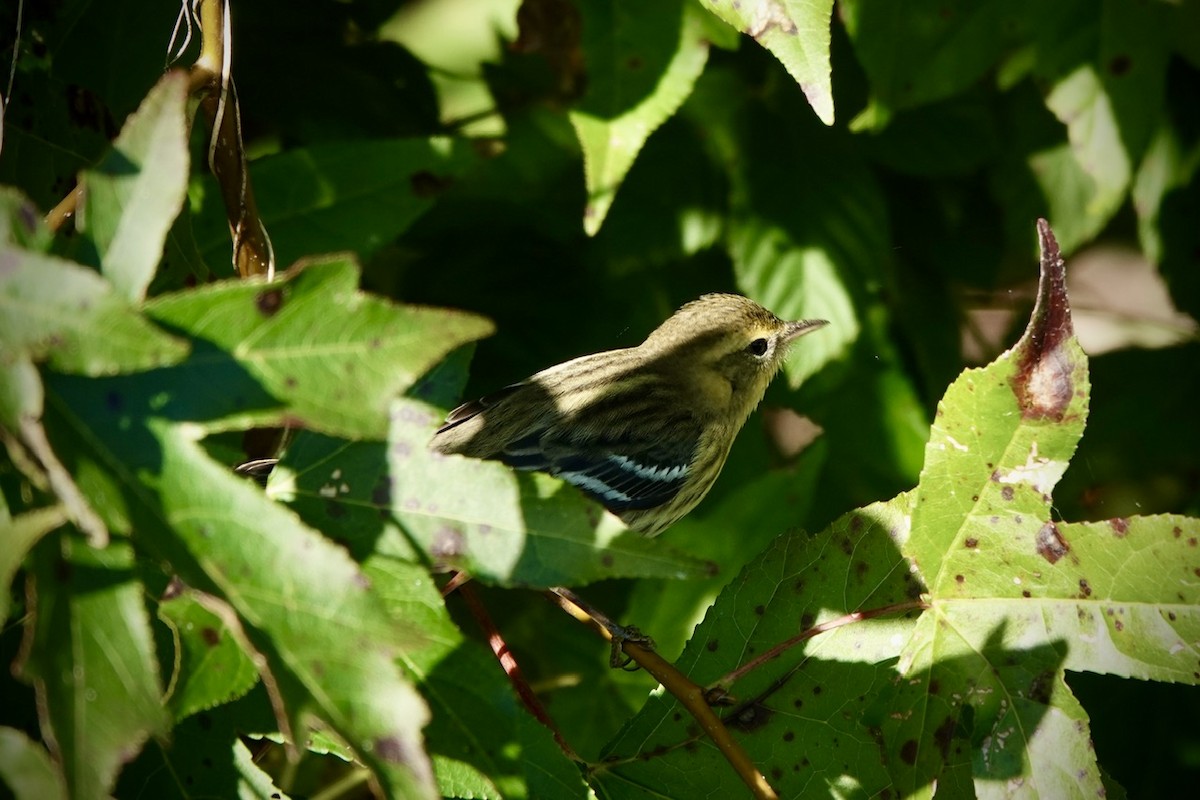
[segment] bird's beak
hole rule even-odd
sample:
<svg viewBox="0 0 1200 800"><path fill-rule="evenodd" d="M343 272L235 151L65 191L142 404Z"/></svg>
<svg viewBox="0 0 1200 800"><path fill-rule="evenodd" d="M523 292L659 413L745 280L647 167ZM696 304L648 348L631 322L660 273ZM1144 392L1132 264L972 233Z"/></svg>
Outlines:
<svg viewBox="0 0 1200 800"><path fill-rule="evenodd" d="M787 322L785 328L784 333L782 338L784 342L789 342L803 335L829 324L827 320L802 320Z"/></svg>

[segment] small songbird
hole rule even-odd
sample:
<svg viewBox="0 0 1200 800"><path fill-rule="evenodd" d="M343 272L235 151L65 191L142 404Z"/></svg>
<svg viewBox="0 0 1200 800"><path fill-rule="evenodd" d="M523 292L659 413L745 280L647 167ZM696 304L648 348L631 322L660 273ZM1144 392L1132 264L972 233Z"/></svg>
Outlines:
<svg viewBox="0 0 1200 800"><path fill-rule="evenodd" d="M709 491L726 460L733 441L780 368L791 341L828 323L823 320L783 321L758 304L737 294L708 294L683 306L637 346L584 356L562 363L451 411L430 444L438 452L500 461L517 469L544 471L571 483L613 512L629 527L648 536L657 535L694 508Z"/></svg>

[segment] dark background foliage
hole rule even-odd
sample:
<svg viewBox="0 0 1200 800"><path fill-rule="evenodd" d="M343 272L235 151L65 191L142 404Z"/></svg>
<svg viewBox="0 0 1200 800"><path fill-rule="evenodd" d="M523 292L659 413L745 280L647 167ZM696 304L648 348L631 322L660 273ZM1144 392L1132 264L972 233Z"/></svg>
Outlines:
<svg viewBox="0 0 1200 800"><path fill-rule="evenodd" d="M233 3L233 70L254 189L281 268L306 255L348 251L358 256L363 290L404 303L463 309L493 320L497 333L475 345L464 394L482 394L575 355L635 344L676 307L706 291L741 291L786 316L830 316L831 338L777 381L743 433L715 490L668 544L720 562L724 545L686 539L761 532L726 565L723 582L781 530L819 531L844 513L916 486L937 402L963 367L988 363L1013 343L1032 307L1037 265L1036 217L1051 221L1068 259L1076 319L1089 319L1092 391L1087 432L1054 498L1055 519L1081 521L1166 513L1200 516L1200 346L1191 317L1200 314L1200 12L1196 3L1071 0L1048 9L1034 2L840 2L833 12L830 54L835 124L825 125L773 53L708 17L709 52L702 72L641 148L594 235L584 229L589 200L583 152L570 115L623 86L627 106L655 87L636 78L659 69L656 30L704 7L671 3L616 20L595 2L441 2L257 0ZM15 54L15 74L5 118L0 184L18 188L44 213L105 155L121 126L162 75L177 7L147 0L45 0L23 4L19 44L16 2L0 7L0 53ZM530 682L547 687L548 707L580 754L594 757L642 702L645 678L604 674L605 648L529 593L481 586L481 595L522 658ZM1071 672L1067 679L1090 716L1099 763L1134 797L1166 797L1200 772L1199 703L1193 688ZM204 123L191 133L189 194L149 293L154 297L232 277L228 228L215 181L204 167ZM661 577L598 582L588 597L614 615L653 608ZM33 691L6 672L0 722L39 739ZM0 639L0 662L16 663L25 608L15 587L15 604ZM0 482L12 513L36 505L12 463L5 462ZM291 780L300 793L329 785L327 760L313 756ZM807 450L788 445L797 423L782 408L802 412L822 433ZM587 37L599 29L635 55L602 72L606 51ZM88 264L87 241L67 229L52 251ZM691 629L664 626L652 632L673 658ZM208 449L238 459L240 433L211 436ZM268 712L261 686L241 702L261 716ZM470 638L477 628L453 600L449 610ZM143 796L127 775L118 794ZM176 747L200 733L180 726ZM1089 282L1073 270L1099 264Z"/></svg>

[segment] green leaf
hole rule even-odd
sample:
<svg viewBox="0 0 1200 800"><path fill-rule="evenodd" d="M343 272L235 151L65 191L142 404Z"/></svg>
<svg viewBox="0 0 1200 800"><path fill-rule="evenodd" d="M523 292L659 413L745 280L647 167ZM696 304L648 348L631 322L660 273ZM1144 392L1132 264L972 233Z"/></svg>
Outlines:
<svg viewBox="0 0 1200 800"><path fill-rule="evenodd" d="M85 267L51 256L41 255L0 245L0 363L10 363L24 353L35 361L45 361L57 371L95 376L147 369L179 362L189 352L186 344L165 334L136 313L105 279Z"/></svg>
<svg viewBox="0 0 1200 800"><path fill-rule="evenodd" d="M830 18L834 0L754 0L750 2L736 2L732 0L708 0L702 5L732 27L752 37L775 56L800 86L813 110L825 125L832 125L834 120L830 59Z"/></svg>
<svg viewBox="0 0 1200 800"><path fill-rule="evenodd" d="M223 428L282 420L281 412L313 429L345 435L382 438L387 428L389 402L455 347L488 334L492 326L480 317L452 311L398 305L357 291L359 269L345 257L309 263L273 282L229 281L153 299L147 305L148 314L164 324L187 333L201 352L180 368L180 377L163 385L180 392L186 385L190 394L175 398L190 419L218 418Z"/></svg>
<svg viewBox="0 0 1200 800"><path fill-rule="evenodd" d="M401 663L429 701L433 718L426 730L427 745L432 755L440 792L446 797L549 797L540 787L546 775L574 775L574 785L583 789L577 771L553 742L547 730L532 720L517 702L509 684L496 667L495 656L465 638L452 620L434 582L423 568L379 555L369 558L364 568L393 617L411 621L427 634L429 645L408 652ZM528 769L533 756L526 749L536 747L538 770Z"/></svg>
<svg viewBox="0 0 1200 800"><path fill-rule="evenodd" d="M185 583L213 598L205 604L222 615L227 627L244 629L240 643L260 653L262 672L293 741L315 720L346 742L391 796L432 796L432 779L419 734L428 711L394 664L397 654L423 640L419 631L385 614L367 579L345 551L302 524L292 513L265 498L259 488L209 458L196 443L201 427L148 416L166 410L152 386L143 393L129 391L131 379L92 381L55 376L48 386L47 425L58 433L57 448L76 474L97 470L84 489L100 508L137 533L139 546L176 572Z"/></svg>
<svg viewBox="0 0 1200 800"><path fill-rule="evenodd" d="M1185 151L1179 132L1165 120L1155 133L1134 179L1132 190L1133 205L1138 217L1139 244L1151 263L1162 263L1165 259L1166 242L1163 233L1162 214L1165 203L1173 192L1186 189L1194 183L1193 178L1200 166L1200 147L1193 146L1190 151Z"/></svg>
<svg viewBox="0 0 1200 800"><path fill-rule="evenodd" d="M277 264L286 266L302 256L350 250L365 258L408 228L474 163L476 158L467 140L440 138L337 142L290 150L251 162L249 172L264 225L273 239ZM204 202L202 215L196 220L195 234L203 259L211 265L229 261L230 246L228 227L215 187L210 186L211 201Z"/></svg>
<svg viewBox="0 0 1200 800"><path fill-rule="evenodd" d="M1006 624L1012 636L1027 641L1067 642L1065 669L1112 674L1122 677L1197 684L1195 665L1200 637L1200 590L1195 583L1195 556L1200 529L1198 520L1173 514L1147 517L1118 518L1094 523L1044 523L1034 535L1018 530L1011 541L993 535L991 546L974 556L956 550L945 562L948 569L964 569L968 563L997 577L977 588L967 576L953 591L943 591L942 614L949 624L960 630ZM1061 550L1066 558L1052 570L1044 568L1050 557ZM1161 577L1180 576L1167 584Z"/></svg>
<svg viewBox="0 0 1200 800"><path fill-rule="evenodd" d="M168 72L147 96L137 111L128 119L112 148L98 166L81 174L83 198L76 225L94 251L99 266L118 291L133 303L142 299L161 258L167 233L183 204L188 182L188 127L185 111L188 89L188 75L181 71Z"/></svg>
<svg viewBox="0 0 1200 800"><path fill-rule="evenodd" d="M219 616L199 603L195 597L185 592L160 602L157 615L172 631L176 651L174 668L167 694L167 705L177 723L191 715L244 696L258 681L258 671L238 642L236 636Z"/></svg>
<svg viewBox="0 0 1200 800"><path fill-rule="evenodd" d="M1024 3L1007 0L960 0L911 2L903 5L862 0L846 0L838 6L856 55L869 79L871 94L868 107L850 124L854 128L882 129L896 111L942 100L959 93L977 81L1011 49L1026 38L1037 18Z"/></svg>
<svg viewBox="0 0 1200 800"><path fill-rule="evenodd" d="M66 511L60 506L50 506L23 513L11 519L0 522L0 538L5 542L0 551L0 620L7 620L12 595L11 590L12 582L28 552L44 536L67 522Z"/></svg>
<svg viewBox="0 0 1200 800"><path fill-rule="evenodd" d="M710 71L699 84L687 113L704 128L722 159L729 165L733 185L726 245L733 262L735 279L740 290L785 319L828 319L831 325L795 344L784 368L793 389L826 365L845 355L861 332L858 304L888 258L888 217L881 188L861 157L849 149L847 142L814 123L797 103L768 104L749 99L750 88L735 75ZM730 95L738 97L742 107L730 104Z"/></svg>
<svg viewBox="0 0 1200 800"><path fill-rule="evenodd" d="M175 727L170 741L156 741L147 747L140 757L123 772L115 797L170 797L185 800L205 800L209 798L237 798L241 800L288 800L289 795L282 792L256 762L254 756L239 737L231 707L220 707L185 719Z"/></svg>
<svg viewBox="0 0 1200 800"><path fill-rule="evenodd" d="M1045 195L1045 207L1049 218L1054 219L1058 230L1062 230L1062 246L1068 250L1073 250L1094 237L1123 202L1123 189L1111 187L1107 190L1082 168L1075 153L1068 144L1062 144L1031 155L1028 160L1030 170Z"/></svg>
<svg viewBox="0 0 1200 800"><path fill-rule="evenodd" d="M985 368L965 371L950 387L939 404L925 456L912 524L923 533L908 550L932 592L949 591L959 583L942 562L958 549L973 549L986 537L1010 536L1028 539L1028 549L1033 554L1035 538L1042 536L1049 555L1053 555L1057 535L1040 532L1049 515L1050 493L1065 470L1085 427L1089 389L1087 360L1074 337L1066 295L1064 267L1056 245L1044 240L1042 281L1032 320L1019 344Z"/></svg>
<svg viewBox="0 0 1200 800"><path fill-rule="evenodd" d="M898 666L900 674L880 692L866 717L878 728L892 756L887 765L894 784L905 794L922 790L955 762L962 762L969 753L976 795L985 794L991 781L1021 782L1033 796L1086 797L1101 794L1099 773L1091 747L1087 716L1061 678L1062 650L1050 643L1033 644L1004 626L963 628L942 619L936 611L921 616Z"/></svg>
<svg viewBox="0 0 1200 800"><path fill-rule="evenodd" d="M290 800L289 796L278 788L272 778L256 764L254 755L240 739L233 744L234 767L238 776L239 797L243 800Z"/></svg>
<svg viewBox="0 0 1200 800"><path fill-rule="evenodd" d="M451 620L435 582L423 567L384 556L371 556L364 565L364 571L390 617L404 620L425 635L423 645L407 649L399 660L407 676L420 686L431 707L432 719L426 731L430 753L440 754L449 773L439 771L439 785L444 795L453 796L442 782L445 778L460 781L487 776L484 781L502 783L516 772L511 752L504 752L505 743L512 741L511 727L517 706L507 683L494 668L494 660L474 645L466 643L462 634Z"/></svg>
<svg viewBox="0 0 1200 800"><path fill-rule="evenodd" d="M796 388L827 364L843 355L860 333L859 322L846 286L828 251L820 247L803 247L785 228L775 225L760 217L750 217L733 229L729 244L740 286L750 295L783 319L827 319L830 326L798 342L789 352L784 368L789 384Z"/></svg>
<svg viewBox="0 0 1200 800"><path fill-rule="evenodd" d="M703 575L711 567L625 529L617 520L566 483L542 474L517 473L501 464L430 452L427 445L444 413L416 400L400 399L393 404L391 433L386 447L372 443L353 444L316 436L298 437L272 478L271 493L292 503L309 524L334 533L360 553L379 547L386 553L412 559L412 545L437 567L459 569L486 583L529 586L577 585L607 578L647 576L685 578Z"/></svg>
<svg viewBox="0 0 1200 800"><path fill-rule="evenodd" d="M621 184L621 202L611 208L600 231L591 244L611 275L620 276L665 275L682 261L711 254L724 235L724 214L728 205L728 188L721 165L716 164L706 149L707 132L677 114L648 139L635 164ZM714 18L711 23L736 36L735 32ZM671 186L670 193L663 192L663 186Z"/></svg>
<svg viewBox="0 0 1200 800"><path fill-rule="evenodd" d="M590 236L599 231L620 185L648 137L682 105L704 67L709 49L699 14L688 0L671 0L651 6L638 2L613 3L606 0L587 0L582 3L583 33L582 47L587 70L587 92L569 114L583 150L588 199L583 225Z"/></svg>
<svg viewBox="0 0 1200 800"><path fill-rule="evenodd" d="M43 730L54 744L71 798L107 798L121 766L142 747L148 736L165 732L167 724L149 620L143 602L143 588L133 574L134 552L128 541L115 541L103 549L94 549L75 536L61 535L43 541L34 550L28 562L35 600L26 629L27 658L21 669L22 676L33 683L38 696Z"/></svg>
<svg viewBox="0 0 1200 800"><path fill-rule="evenodd" d="M691 556L704 558L720 567L719 573L704 580L678 581L641 581L634 587L626 615L646 631L653 631L657 652L668 658L676 657L721 591L740 570L782 532L792 529L807 516L817 478L824 464L824 442L805 450L797 468L760 473L722 498L715 506L701 507L676 523L664 535L665 541L684 543ZM729 531L739 531L737 536L724 535ZM728 480L728 465L721 480Z"/></svg>
<svg viewBox="0 0 1200 800"><path fill-rule="evenodd" d="M911 741L914 757L890 768L901 787L923 786L947 757L948 733L983 745L973 763L976 780L1020 775L1041 794L1076 797L1100 791L1101 778L1092 754L1086 716L1062 680L1062 668L1102 671L1124 667L1127 674L1145 674L1146 650L1159 662L1174 660L1171 676L1182 677L1195 661L1184 642L1200 630L1199 595L1174 588L1169 599L1144 594L1177 549L1162 523L1136 527L1161 534L1155 539L1127 537L1128 520L1111 523L1119 541L1099 541L1093 525L1064 525L1050 519L1050 493L1064 471L1083 430L1088 401L1087 361L1073 336L1062 262L1056 242L1042 222L1043 269L1038 301L1025 336L1013 349L984 369L967 371L950 387L939 406L912 515L913 534L904 550L924 577L932 602L900 656L897 698L882 701L888 709L919 702L922 712L904 720L881 713L884 736L895 746ZM1127 621L1132 651L1142 650L1142 670L1131 670L1112 655L1122 644L1105 641L1105 627L1123 630ZM1180 608L1179 639L1164 643L1162 624ZM1142 581L1113 578L1128 570L1135 575L1150 569Z"/></svg>
<svg viewBox="0 0 1200 800"><path fill-rule="evenodd" d="M0 576L5 576L5 586L15 572L26 551L42 534L68 520L87 536L92 545L103 548L108 542L108 530L81 492L73 476L65 469L49 444L42 420L44 408L44 389L39 371L25 354L21 354L8 364L0 363L0 427L6 430L5 442L10 458L30 482L42 489L46 487L56 495L62 506L55 511L44 509L14 524L14 562L0 569ZM0 600L0 608L6 611L5 600Z"/></svg>
<svg viewBox="0 0 1200 800"><path fill-rule="evenodd" d="M548 729L527 715L522 715L518 720L518 730L522 748L522 764L530 798L552 798L556 800L582 800L593 797L583 780L579 766L565 758Z"/></svg>
<svg viewBox="0 0 1200 800"><path fill-rule="evenodd" d="M16 800L64 800L68 797L62 778L44 747L26 737L22 732L6 727L0 727L0 782L8 786Z"/></svg>
<svg viewBox="0 0 1200 800"><path fill-rule="evenodd" d="M1076 20L1066 19L1057 30L1066 41L1043 42L1036 72L1050 84L1045 104L1067 128L1071 158L1086 181L1086 193L1072 202L1061 202L1050 222L1063 231L1061 242L1065 251L1095 236L1123 204L1137 165L1150 142L1158 124L1166 80L1167 55L1165 15L1153 6L1147 7L1130 0L1105 0L1090 25L1079 29ZM1058 176L1048 174L1041 180L1052 205Z"/></svg>
<svg viewBox="0 0 1200 800"><path fill-rule="evenodd" d="M497 788L482 774L464 762L434 753L431 758L439 792L443 797L467 797L479 800L502 800L502 796ZM494 740L494 728L491 732Z"/></svg>
<svg viewBox="0 0 1200 800"><path fill-rule="evenodd" d="M869 797L890 788L890 780L863 714L876 693L886 686L891 669L877 663L891 656L913 623L909 619L885 618L833 630L745 675L731 687L736 702L722 714L726 724L781 797L803 797L816 785L839 788L848 795ZM847 514L814 538L794 531L775 538L725 589L695 632L675 666L702 687L799 632L850 611L882 607L907 601L919 591L897 549L908 533L908 495ZM604 751L613 765L594 777L604 797L647 797L638 786L669 787L665 797L743 796L744 787L686 711L669 694L656 693Z"/></svg>
<svg viewBox="0 0 1200 800"><path fill-rule="evenodd" d="M1063 262L1047 227L1043 231L1043 275L1033 319L1019 343L986 368L966 371L949 389L939 405L913 514L913 528L924 532L905 549L920 570L931 593L943 601L934 608L956 632L973 632L1007 627L1009 635L1023 642L1070 642L1065 667L1147 679L1195 681L1195 642L1200 635L1200 588L1181 581L1166 587L1159 577L1174 570L1190 576L1188 561L1199 529L1197 521L1170 516L1115 519L1100 523L1059 523L1051 517L1051 494L1082 436L1088 408L1089 384L1086 358L1074 337L1066 294Z"/></svg>
<svg viewBox="0 0 1200 800"><path fill-rule="evenodd" d="M50 245L53 236L44 223L40 213L34 204L20 192L10 187L0 185L0 248L6 249L7 244L19 249L37 252L45 252Z"/></svg>
<svg viewBox="0 0 1200 800"><path fill-rule="evenodd" d="M420 730L429 716L424 704L393 663L397 655L417 645L423 638L413 627L386 614L367 577L343 550L307 527L285 509L267 500L258 488L210 460L180 426L152 424L163 452L159 488L163 514L171 530L158 533L152 546L171 554L186 582L218 590L248 627L247 634L266 658L271 677L297 737L305 730L310 714L325 722L375 774L390 796L432 796L432 775L421 745Z"/></svg>
<svg viewBox="0 0 1200 800"><path fill-rule="evenodd" d="M1088 403L1087 363L1072 333L1062 258L1047 225L1042 223L1042 281L1031 323L1019 344L984 369L967 371L949 388L938 410L919 486L910 494L851 513L811 540L796 534L781 536L722 593L676 664L696 682L729 689L735 701L722 718L781 796L799 796L814 780L867 795L893 788L906 797L954 787L962 796L983 796L1002 781L1039 796L1083 797L1103 791L1087 716L1063 679L1066 668L1200 684L1195 668L1200 638L1200 584L1195 579L1200 520L1176 516L1138 517L1089 523L1058 523L1051 518L1051 492L1081 436ZM641 796L634 787L664 785L664 775L675 776L671 797L732 787L732 773L672 699L655 695L607 750L612 769L598 775L598 787L611 797ZM765 651L846 612L864 612L870 620L845 625L784 649L770 660L749 664Z"/></svg>
<svg viewBox="0 0 1200 800"><path fill-rule="evenodd" d="M39 373L26 354L20 354L8 363L0 363L0 425L15 434L21 431L23 424L40 421L44 400L43 389Z"/></svg>

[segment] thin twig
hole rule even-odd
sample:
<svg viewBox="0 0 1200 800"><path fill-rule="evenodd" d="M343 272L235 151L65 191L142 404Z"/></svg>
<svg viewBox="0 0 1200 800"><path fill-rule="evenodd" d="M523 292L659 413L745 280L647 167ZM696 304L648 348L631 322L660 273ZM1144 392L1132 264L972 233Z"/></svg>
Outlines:
<svg viewBox="0 0 1200 800"><path fill-rule="evenodd" d="M590 606L573 592L563 587L553 587L545 593L549 599L572 616L596 630L608 640L617 642L620 650L650 674L689 711L756 798L761 800L774 799L779 797L739 743L734 738L709 705L704 690L650 648L634 640L622 641L626 631L602 613Z"/></svg>
<svg viewBox="0 0 1200 800"><path fill-rule="evenodd" d="M6 105L11 96L13 87L15 82L15 76L20 53L21 40L23 24L23 18L24 0L18 0L12 58L10 62L10 67L8 79L4 95L4 104Z"/></svg>
<svg viewBox="0 0 1200 800"><path fill-rule="evenodd" d="M453 593L466 583L470 581L470 575L465 571L456 571L442 589L441 593L443 598L448 596Z"/></svg>
<svg viewBox="0 0 1200 800"><path fill-rule="evenodd" d="M3 151L5 124L7 107L11 100L17 66L20 54L23 19L24 0L18 0L13 49L8 79L4 92L0 97L0 155Z"/></svg>
<svg viewBox="0 0 1200 800"><path fill-rule="evenodd" d="M521 701L532 715L551 732L557 744L567 757L573 761L583 763L581 759L567 742L525 678L513 654L479 598L472 585L464 582L457 587L457 593L466 603L470 612L485 633L489 646L500 664Z"/></svg>
<svg viewBox="0 0 1200 800"><path fill-rule="evenodd" d="M47 227L51 232L56 232L74 215L82 198L83 189L82 185L78 185L61 200L51 211L47 213L44 220Z"/></svg>

